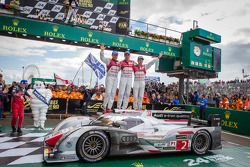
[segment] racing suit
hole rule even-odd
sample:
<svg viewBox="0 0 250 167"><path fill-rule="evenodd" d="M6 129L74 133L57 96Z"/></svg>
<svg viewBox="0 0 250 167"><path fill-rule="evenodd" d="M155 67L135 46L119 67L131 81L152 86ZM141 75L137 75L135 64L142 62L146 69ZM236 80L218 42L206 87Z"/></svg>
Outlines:
<svg viewBox="0 0 250 167"><path fill-rule="evenodd" d="M19 119L18 124L18 128L21 129L23 121L24 115L24 97L25 95L29 96L29 95L26 90L18 86L17 86L13 88L12 93L12 116L11 127L15 129L16 124L18 117Z"/></svg>
<svg viewBox="0 0 250 167"><path fill-rule="evenodd" d="M120 109L123 101L123 104L122 109L126 109L128 105L129 96L131 91L132 83L133 66L135 65L135 62L131 60L125 61L127 60L124 60L120 62L121 66L121 75L119 87L118 100L117 104L117 108Z"/></svg>
<svg viewBox="0 0 250 167"><path fill-rule="evenodd" d="M139 64L134 66L133 68L134 72L134 77L133 94L134 98L133 107L135 109L142 109L142 101L145 89L145 81L146 71L159 59L157 58L151 61L147 64L146 65L142 65L140 66Z"/></svg>
<svg viewBox="0 0 250 167"><path fill-rule="evenodd" d="M105 63L107 66L107 74L105 82L105 88L106 86L105 92L105 96L104 100L103 105L104 108L111 109L113 105L115 93L116 93L117 86L118 80L118 73L120 70L120 62L117 60L106 58L104 56L104 52L101 51L100 53L100 57L101 61Z"/></svg>

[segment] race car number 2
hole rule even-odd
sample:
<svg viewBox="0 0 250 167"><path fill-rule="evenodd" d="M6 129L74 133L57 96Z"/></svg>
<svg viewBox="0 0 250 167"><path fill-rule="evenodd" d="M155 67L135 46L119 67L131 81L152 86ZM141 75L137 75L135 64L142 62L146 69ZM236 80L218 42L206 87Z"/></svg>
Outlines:
<svg viewBox="0 0 250 167"><path fill-rule="evenodd" d="M189 140L177 140L176 146L176 150L188 150L189 144Z"/></svg>

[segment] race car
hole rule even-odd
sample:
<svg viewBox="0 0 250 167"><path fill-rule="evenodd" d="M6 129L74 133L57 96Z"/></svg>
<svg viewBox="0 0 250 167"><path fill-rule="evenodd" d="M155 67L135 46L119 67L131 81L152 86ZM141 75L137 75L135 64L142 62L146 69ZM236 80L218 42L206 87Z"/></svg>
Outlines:
<svg viewBox="0 0 250 167"><path fill-rule="evenodd" d="M108 156L112 156L134 154L145 154L156 153L173 152L192 151L197 154L206 154L210 150L221 149L221 135L220 118L216 116L211 116L209 121L211 126L191 125L189 121L186 122L182 120L168 121L171 119L159 119L154 117L155 113L159 116L159 114L176 115L180 116L180 114L191 116L191 112L183 111L173 111L169 112L163 111L146 111L141 112L133 111L125 111L127 110L117 113L106 113L97 118L80 116L78 117L71 117L58 124L52 132L45 137L44 142L44 153L43 155L45 162L49 163L62 162L68 162L81 160L87 162L96 162L101 160Z"/></svg>

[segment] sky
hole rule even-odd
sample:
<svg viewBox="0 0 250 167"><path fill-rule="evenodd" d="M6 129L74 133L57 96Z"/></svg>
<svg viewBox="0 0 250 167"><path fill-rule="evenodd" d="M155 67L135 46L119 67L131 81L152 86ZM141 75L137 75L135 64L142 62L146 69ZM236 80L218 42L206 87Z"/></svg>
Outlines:
<svg viewBox="0 0 250 167"><path fill-rule="evenodd" d="M217 80L232 80L236 78L242 79L242 69L244 68L246 74L250 74L250 21L250 0L244 0L171 0L131 0L131 18L153 24L183 32L187 31L192 28L193 20L197 20L199 27L221 35L223 41L219 44L213 45L222 49L222 71L219 75ZM40 70L40 76L46 78L53 78L53 74L55 73L65 79L72 80L81 64L90 52L99 59L99 49L72 46L20 39L0 36L0 72L4 74L4 78L8 84L14 81L19 81L22 77L23 67L27 67L30 63L38 66ZM89 84L90 80L91 70L87 65L84 65L82 70L78 74L75 81L76 84L81 83ZM174 78L170 78L165 74L154 73L154 66L148 70L147 75L152 76L160 76L162 81L168 83L178 81ZM145 63L150 61L152 57L145 56ZM136 60L139 55L132 54L132 59ZM123 60L123 53L119 53L119 60ZM105 56L110 57L110 51L105 51ZM93 74L93 79L92 84L94 84L96 78ZM103 79L99 82L104 83Z"/></svg>

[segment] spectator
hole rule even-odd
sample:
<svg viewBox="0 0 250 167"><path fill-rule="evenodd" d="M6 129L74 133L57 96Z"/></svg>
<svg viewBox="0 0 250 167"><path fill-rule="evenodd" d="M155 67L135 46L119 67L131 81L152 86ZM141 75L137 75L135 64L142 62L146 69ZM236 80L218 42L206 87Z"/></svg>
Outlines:
<svg viewBox="0 0 250 167"><path fill-rule="evenodd" d="M8 87L4 85L2 85L4 84L0 82L0 120L2 120L2 117L4 109L4 102L8 100L8 96L7 95L8 91ZM1 133L1 128L0 131Z"/></svg>
<svg viewBox="0 0 250 167"><path fill-rule="evenodd" d="M180 103L180 101L177 95L176 95L172 103L174 105L179 105Z"/></svg>
<svg viewBox="0 0 250 167"><path fill-rule="evenodd" d="M205 99L205 95L202 95L201 99L199 99L198 104L200 105L200 109L199 114L200 114L199 118L202 120L205 120L205 115L207 103L207 100Z"/></svg>
<svg viewBox="0 0 250 167"><path fill-rule="evenodd" d="M150 104L150 100L147 94L147 92L144 92L143 100L143 104Z"/></svg>
<svg viewBox="0 0 250 167"><path fill-rule="evenodd" d="M100 90L96 90L98 91L92 95L94 96L91 97L91 100L103 100L104 98L101 91Z"/></svg>
<svg viewBox="0 0 250 167"><path fill-rule="evenodd" d="M158 93L156 98L157 104L161 104L162 102L161 95L159 94Z"/></svg>
<svg viewBox="0 0 250 167"><path fill-rule="evenodd" d="M218 108L220 103L220 96L217 92L213 98L213 101L215 101L215 107Z"/></svg>
<svg viewBox="0 0 250 167"><path fill-rule="evenodd" d="M226 95L222 95L222 100L220 102L220 108L228 109L229 107L229 101Z"/></svg>
<svg viewBox="0 0 250 167"><path fill-rule="evenodd" d="M87 116L85 115L89 115L88 110L87 112L87 107L91 99L91 97L90 90L84 88L86 87L82 86L80 90L82 94L84 94L83 102L81 112L81 114Z"/></svg>
<svg viewBox="0 0 250 167"><path fill-rule="evenodd" d="M197 104L199 97L198 92L196 90L194 93L193 100L192 104L194 105L198 105Z"/></svg>
<svg viewBox="0 0 250 167"><path fill-rule="evenodd" d="M247 111L250 111L250 93L248 93L248 95L246 96L248 96L246 100L245 101L245 105L244 109Z"/></svg>
<svg viewBox="0 0 250 167"><path fill-rule="evenodd" d="M157 100L156 95L157 94L153 93L151 99L150 98L150 103L153 105L157 103Z"/></svg>

